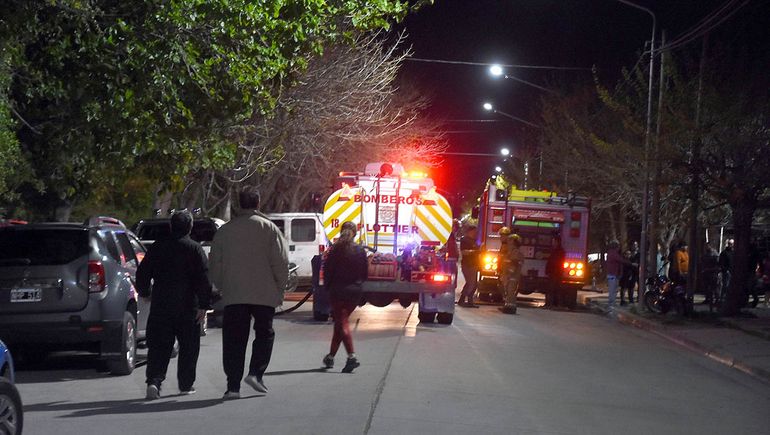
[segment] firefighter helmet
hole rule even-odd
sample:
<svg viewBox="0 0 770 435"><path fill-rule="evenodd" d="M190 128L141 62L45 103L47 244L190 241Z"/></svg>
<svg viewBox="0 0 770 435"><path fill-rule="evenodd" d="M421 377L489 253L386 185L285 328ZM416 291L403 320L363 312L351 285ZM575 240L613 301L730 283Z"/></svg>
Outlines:
<svg viewBox="0 0 770 435"><path fill-rule="evenodd" d="M511 233L510 227L504 226L498 231L498 234L502 237L506 237L510 235Z"/></svg>

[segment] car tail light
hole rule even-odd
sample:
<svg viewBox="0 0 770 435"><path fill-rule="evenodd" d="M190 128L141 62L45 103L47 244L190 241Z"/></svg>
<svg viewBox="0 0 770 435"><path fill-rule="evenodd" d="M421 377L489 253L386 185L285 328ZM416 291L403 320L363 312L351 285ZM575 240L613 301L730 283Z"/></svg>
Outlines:
<svg viewBox="0 0 770 435"><path fill-rule="evenodd" d="M99 261L88 261L88 275L89 293L97 293L102 292L105 288L106 283L104 265Z"/></svg>

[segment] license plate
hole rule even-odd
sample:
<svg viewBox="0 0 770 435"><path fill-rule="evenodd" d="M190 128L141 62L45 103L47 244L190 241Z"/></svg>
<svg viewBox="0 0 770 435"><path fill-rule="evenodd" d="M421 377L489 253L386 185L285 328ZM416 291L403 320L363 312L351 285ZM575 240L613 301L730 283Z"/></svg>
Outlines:
<svg viewBox="0 0 770 435"><path fill-rule="evenodd" d="M40 302L42 298L41 289L37 288L19 288L17 289L11 289L10 298L10 302L15 303Z"/></svg>

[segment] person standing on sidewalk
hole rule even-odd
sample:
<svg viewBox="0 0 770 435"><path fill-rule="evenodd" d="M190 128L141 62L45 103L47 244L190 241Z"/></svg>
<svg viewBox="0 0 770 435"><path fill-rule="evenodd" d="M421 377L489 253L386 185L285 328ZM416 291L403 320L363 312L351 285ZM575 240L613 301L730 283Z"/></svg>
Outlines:
<svg viewBox="0 0 770 435"><path fill-rule="evenodd" d="M617 240L611 240L608 245L607 258L606 263L608 290L608 303L611 310L615 307L616 294L624 265L629 265L632 263L623 257L620 252L619 243Z"/></svg>
<svg viewBox="0 0 770 435"><path fill-rule="evenodd" d="M719 255L719 264L722 277L721 278L720 300L724 300L726 294L730 283L732 270L733 256L733 247L734 243L732 239L728 240L724 249Z"/></svg>
<svg viewBox="0 0 770 435"><path fill-rule="evenodd" d="M762 289L764 293L764 304L766 308L770 307L770 252L767 252L764 258L760 264L760 269Z"/></svg>
<svg viewBox="0 0 770 435"><path fill-rule="evenodd" d="M701 272L702 286L705 297L704 304L712 305L716 303L718 298L718 275L720 270L719 263L719 254L710 244L706 243L704 247L704 251L701 258Z"/></svg>
<svg viewBox="0 0 770 435"><path fill-rule="evenodd" d="M629 297L629 303L633 304L633 290L635 283L633 275L633 264L631 263L632 253L630 250L624 251L623 257L630 262L622 264L622 271L619 282L620 292L620 306L626 306L625 295L627 293Z"/></svg>
<svg viewBox="0 0 770 435"><path fill-rule="evenodd" d="M224 309L222 330L224 371L227 377L227 389L223 399L235 399L240 397L240 385L244 370L244 363L252 318L255 337L253 341L248 373L244 381L258 392L268 393L262 378L271 359L275 333L272 325L275 308L282 304L289 273L288 264L287 243L278 227L258 211L260 196L258 190L246 187L239 195L240 208L233 219L219 229L214 238L210 255L210 275L213 282L221 292Z"/></svg>
<svg viewBox="0 0 770 435"><path fill-rule="evenodd" d="M366 254L363 247L355 243L357 231L356 225L349 221L342 224L339 238L332 246L324 263L324 275L325 283L329 293L334 323L334 329L329 352L323 359L323 363L326 368L332 368L334 364L334 358L342 342L348 355L346 364L342 370L343 373L350 373L360 365L355 353L349 323L349 317L361 300L362 294L362 283L368 278L368 264Z"/></svg>
<svg viewBox="0 0 770 435"><path fill-rule="evenodd" d="M476 307L473 298L477 288L478 278L478 257L479 247L476 240L477 234L476 226L470 226L467 230L465 234L461 239L460 248L462 254L461 261L461 267L465 283L458 302L458 305L465 307Z"/></svg>
<svg viewBox="0 0 770 435"><path fill-rule="evenodd" d="M177 375L179 391L183 394L193 394L200 346L200 324L210 307L211 287L207 274L208 269L206 256L201 246L189 237L193 224L193 216L187 211L174 212L170 219L171 237L158 241L151 245L136 271L136 287L139 295L152 301L147 327L147 338L148 352L146 374L146 399L153 400L160 397L161 385L165 379L175 340L179 342Z"/></svg>

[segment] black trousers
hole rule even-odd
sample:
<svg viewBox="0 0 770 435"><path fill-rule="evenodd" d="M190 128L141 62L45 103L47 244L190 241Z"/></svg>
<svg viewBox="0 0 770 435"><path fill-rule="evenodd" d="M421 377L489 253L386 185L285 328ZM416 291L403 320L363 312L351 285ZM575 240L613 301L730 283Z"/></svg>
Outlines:
<svg viewBox="0 0 770 435"><path fill-rule="evenodd" d="M177 374L178 386L181 391L192 389L196 376L196 369L200 346L200 327L194 316L167 317L159 315L155 316L151 314L148 320L147 333L148 358L146 372L147 384L154 384L159 387L165 379L175 340L179 342L179 348Z"/></svg>
<svg viewBox="0 0 770 435"><path fill-rule="evenodd" d="M226 306L224 310L222 331L223 343L223 364L225 373L227 377L227 390L233 392L240 392L240 385L244 370L246 350L250 333L251 320L254 320L253 328L255 333L248 374L256 377L261 380L270 361L275 336L272 323L276 308L262 305L240 304Z"/></svg>

